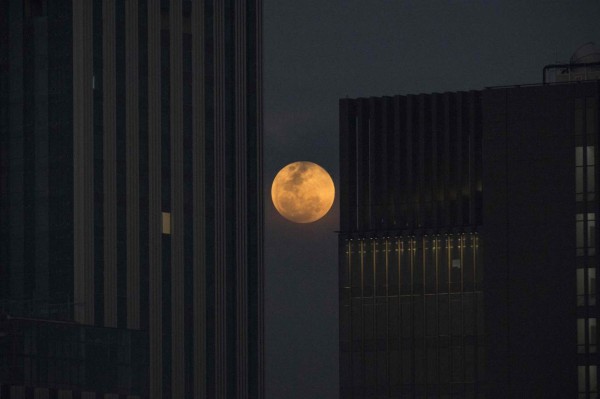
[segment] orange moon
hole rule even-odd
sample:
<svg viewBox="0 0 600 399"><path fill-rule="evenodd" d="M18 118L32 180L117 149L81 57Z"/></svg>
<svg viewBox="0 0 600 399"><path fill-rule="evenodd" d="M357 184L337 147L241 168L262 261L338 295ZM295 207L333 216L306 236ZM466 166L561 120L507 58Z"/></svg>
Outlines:
<svg viewBox="0 0 600 399"><path fill-rule="evenodd" d="M335 188L332 180L327 171L317 164L306 161L299 161L290 164L281 169L274 179L271 190L271 195L274 206L283 217L295 223L310 223L321 219L330 209L333 203L335 195Z"/></svg>

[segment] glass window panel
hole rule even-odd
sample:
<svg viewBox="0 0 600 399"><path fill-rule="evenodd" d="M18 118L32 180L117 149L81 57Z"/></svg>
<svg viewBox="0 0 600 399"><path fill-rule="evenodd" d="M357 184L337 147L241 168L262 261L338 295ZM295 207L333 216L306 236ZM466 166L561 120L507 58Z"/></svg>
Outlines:
<svg viewBox="0 0 600 399"><path fill-rule="evenodd" d="M408 294L412 294L413 286L411 283L412 279L412 266L411 255L412 251L410 250L408 245L404 245L401 255L400 272L400 293L405 295Z"/></svg>
<svg viewBox="0 0 600 399"><path fill-rule="evenodd" d="M581 318L577 320L577 344L580 345L585 345L585 319Z"/></svg>
<svg viewBox="0 0 600 399"><path fill-rule="evenodd" d="M596 318L590 318L589 320L588 318L589 337L589 341L590 345L596 345L597 341L596 334L597 333Z"/></svg>
<svg viewBox="0 0 600 399"><path fill-rule="evenodd" d="M390 339L396 339L399 335L399 305L397 301L398 300L394 300L389 302L388 307L388 329Z"/></svg>
<svg viewBox="0 0 600 399"><path fill-rule="evenodd" d="M582 248L584 245L584 236L583 232L584 230L582 221L578 221L576 224L576 242L577 248Z"/></svg>
<svg viewBox="0 0 600 399"><path fill-rule="evenodd" d="M588 223L588 243L587 243L589 248L594 248L595 246L595 221L593 220L589 220Z"/></svg>
<svg viewBox="0 0 600 399"><path fill-rule="evenodd" d="M424 279L423 256L421 243L416 240L412 240L414 250L413 253L413 279L412 283L413 293L419 294L423 293L424 287Z"/></svg>
<svg viewBox="0 0 600 399"><path fill-rule="evenodd" d="M376 283L375 281L376 293L377 296L386 296L387 292L386 286L388 285L387 278L387 263L386 259L387 255L387 242L384 240L375 242L375 246L376 252L375 259Z"/></svg>
<svg viewBox="0 0 600 399"><path fill-rule="evenodd" d="M584 289L585 286L584 281L584 269L577 269L577 306L582 306L585 304L583 299L585 294Z"/></svg>
<svg viewBox="0 0 600 399"><path fill-rule="evenodd" d="M361 289L362 281L361 248L362 244L361 241L351 241L351 247L352 249L350 262L351 264L351 276L352 296L354 297L358 297L362 296L362 287Z"/></svg>
<svg viewBox="0 0 600 399"><path fill-rule="evenodd" d="M595 164L595 146L587 146L586 149L586 164L590 166L596 165Z"/></svg>
<svg viewBox="0 0 600 399"><path fill-rule="evenodd" d="M439 334L441 335L448 335L449 321L449 302L448 295L439 295L438 300L438 308Z"/></svg>
<svg viewBox="0 0 600 399"><path fill-rule="evenodd" d="M363 305L364 319L364 329L365 339L369 340L374 338L375 328L375 321L374 306L370 304L366 304L368 305Z"/></svg>
<svg viewBox="0 0 600 399"><path fill-rule="evenodd" d="M399 274L398 251L398 245L396 241L390 241L388 245L388 251L389 249L388 258L388 296L394 296L398 295L399 285Z"/></svg>
<svg viewBox="0 0 600 399"><path fill-rule="evenodd" d="M407 337L412 335L412 324L413 320L412 309L412 297L403 297L401 300L401 330L402 336Z"/></svg>
<svg viewBox="0 0 600 399"><path fill-rule="evenodd" d="M437 375L438 365L437 354L437 350L435 342L428 342L427 345L427 384L436 384L438 376Z"/></svg>
<svg viewBox="0 0 600 399"><path fill-rule="evenodd" d="M595 192L595 170L594 166L588 166L587 169L587 186L586 191L587 193L591 193ZM588 199L594 199L592 198L588 197Z"/></svg>
<svg viewBox="0 0 600 399"><path fill-rule="evenodd" d="M588 269L588 293L591 295L596 295L596 281L595 283L596 277L596 270L595 268L592 268Z"/></svg>
<svg viewBox="0 0 600 399"><path fill-rule="evenodd" d="M585 380L586 380L585 376L586 368L585 366L578 366L578 388L579 392L585 392L586 390L586 384Z"/></svg>
<svg viewBox="0 0 600 399"><path fill-rule="evenodd" d="M463 302L464 310L463 321L464 335L475 335L476 319L476 313L475 294L464 293L463 296Z"/></svg>
<svg viewBox="0 0 600 399"><path fill-rule="evenodd" d="M582 146L578 146L575 148L576 166L583 166L584 162L583 157L583 148Z"/></svg>
<svg viewBox="0 0 600 399"><path fill-rule="evenodd" d="M597 392L597 366L595 365L590 365L589 368L589 391L592 392Z"/></svg>
<svg viewBox="0 0 600 399"><path fill-rule="evenodd" d="M362 340L362 301L359 299L353 299L352 304L352 316L351 320L352 328L352 336L356 339Z"/></svg>
<svg viewBox="0 0 600 399"><path fill-rule="evenodd" d="M376 310L376 334L377 338L385 340L387 333L388 325L387 314L388 310L386 304L377 304L375 308Z"/></svg>
<svg viewBox="0 0 600 399"><path fill-rule="evenodd" d="M364 242L363 249L364 253L363 272L364 285L363 286L363 296L373 296L374 280L374 242L371 240L368 241Z"/></svg>
<svg viewBox="0 0 600 399"><path fill-rule="evenodd" d="M425 293L436 293L436 253L435 249L436 241L424 238L423 243L426 249L425 254L427 255L424 257L425 277Z"/></svg>
<svg viewBox="0 0 600 399"><path fill-rule="evenodd" d="M464 381L464 369L463 358L462 347L451 347L451 362L452 366L451 375L451 381L455 382Z"/></svg>
<svg viewBox="0 0 600 399"><path fill-rule="evenodd" d="M584 284L584 269L577 269L576 275L577 277L577 295L583 295L585 294L584 289L585 285Z"/></svg>
<svg viewBox="0 0 600 399"><path fill-rule="evenodd" d="M401 350L401 369L402 375L401 382L407 384L413 382L413 368L411 351L407 350Z"/></svg>
<svg viewBox="0 0 600 399"><path fill-rule="evenodd" d="M414 314L413 312L414 317L413 321L414 335L417 337L422 337L425 332L425 323L424 316L425 318L424 300L422 296L414 297L413 303L414 309Z"/></svg>
<svg viewBox="0 0 600 399"><path fill-rule="evenodd" d="M462 305L461 300L459 295L457 298L451 298L450 302L451 322L451 335L462 335Z"/></svg>

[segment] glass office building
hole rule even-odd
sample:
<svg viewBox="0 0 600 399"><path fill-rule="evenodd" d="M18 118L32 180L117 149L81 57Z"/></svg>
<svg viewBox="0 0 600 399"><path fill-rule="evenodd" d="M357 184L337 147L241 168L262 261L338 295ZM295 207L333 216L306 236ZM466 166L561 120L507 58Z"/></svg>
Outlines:
<svg viewBox="0 0 600 399"><path fill-rule="evenodd" d="M340 398L489 398L552 397L590 399L598 397L596 270L597 169L598 105L600 86L596 81L489 88L479 91L340 100L340 167L341 173L339 255L340 319Z"/></svg>
<svg viewBox="0 0 600 399"><path fill-rule="evenodd" d="M420 397L442 397L453 394L462 397L482 391L480 384L483 355L482 272L479 244L479 227L481 223L481 100L479 91L426 95L344 100L340 101L341 223L340 244L340 398Z"/></svg>
<svg viewBox="0 0 600 399"><path fill-rule="evenodd" d="M5 317L0 347L14 358L27 358L19 374L0 372L2 398L90 397L209 398L263 398L262 139L261 1L220 0L199 2L186 0L9 0L0 4L0 307ZM87 338L101 341L98 347L122 346L115 353L145 354L125 368L144 381L100 389L89 373L54 381L47 372L30 379L10 376L30 375L33 369L47 370L22 342L25 336L52 336L59 325L80 349L71 356L86 370L111 369L114 357L97 355ZM59 351L56 355L56 364L63 364Z"/></svg>

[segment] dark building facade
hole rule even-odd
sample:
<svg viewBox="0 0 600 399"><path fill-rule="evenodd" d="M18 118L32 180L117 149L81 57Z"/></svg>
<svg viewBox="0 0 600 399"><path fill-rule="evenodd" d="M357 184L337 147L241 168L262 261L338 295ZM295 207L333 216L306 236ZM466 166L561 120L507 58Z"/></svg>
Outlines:
<svg viewBox="0 0 600 399"><path fill-rule="evenodd" d="M0 5L0 303L4 318L0 323L0 397L19 398L263 398L262 139L261 1L257 0L57 0L9 0ZM97 379L98 370L118 370L117 378Z"/></svg>
<svg viewBox="0 0 600 399"><path fill-rule="evenodd" d="M340 360L341 398L422 397L466 397L481 391L479 383L483 350L482 287L482 280L478 233L481 222L481 94L476 92L386 97L340 101L341 214L340 219Z"/></svg>
<svg viewBox="0 0 600 399"><path fill-rule="evenodd" d="M340 308L340 398L446 398L597 397L597 336L595 228L597 206L595 165L600 84L588 82L491 88L479 91L340 100L340 232L339 236Z"/></svg>

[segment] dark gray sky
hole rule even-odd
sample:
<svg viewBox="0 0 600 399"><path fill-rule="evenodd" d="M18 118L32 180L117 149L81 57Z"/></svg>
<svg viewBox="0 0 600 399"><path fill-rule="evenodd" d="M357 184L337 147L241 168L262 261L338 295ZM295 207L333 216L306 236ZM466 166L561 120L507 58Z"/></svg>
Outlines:
<svg viewBox="0 0 600 399"><path fill-rule="evenodd" d="M265 173L266 360L267 399L326 399L338 397L338 324L337 255L338 201L325 219L309 225L292 224L276 214L270 198L271 183L278 170L292 161L305 160L318 163L330 172L338 190L338 98L346 98L481 89L487 86L541 82L542 66L558 61L566 63L577 46L589 41L600 43L600 0L512 0L508 1L438 0L264 0Z"/></svg>

